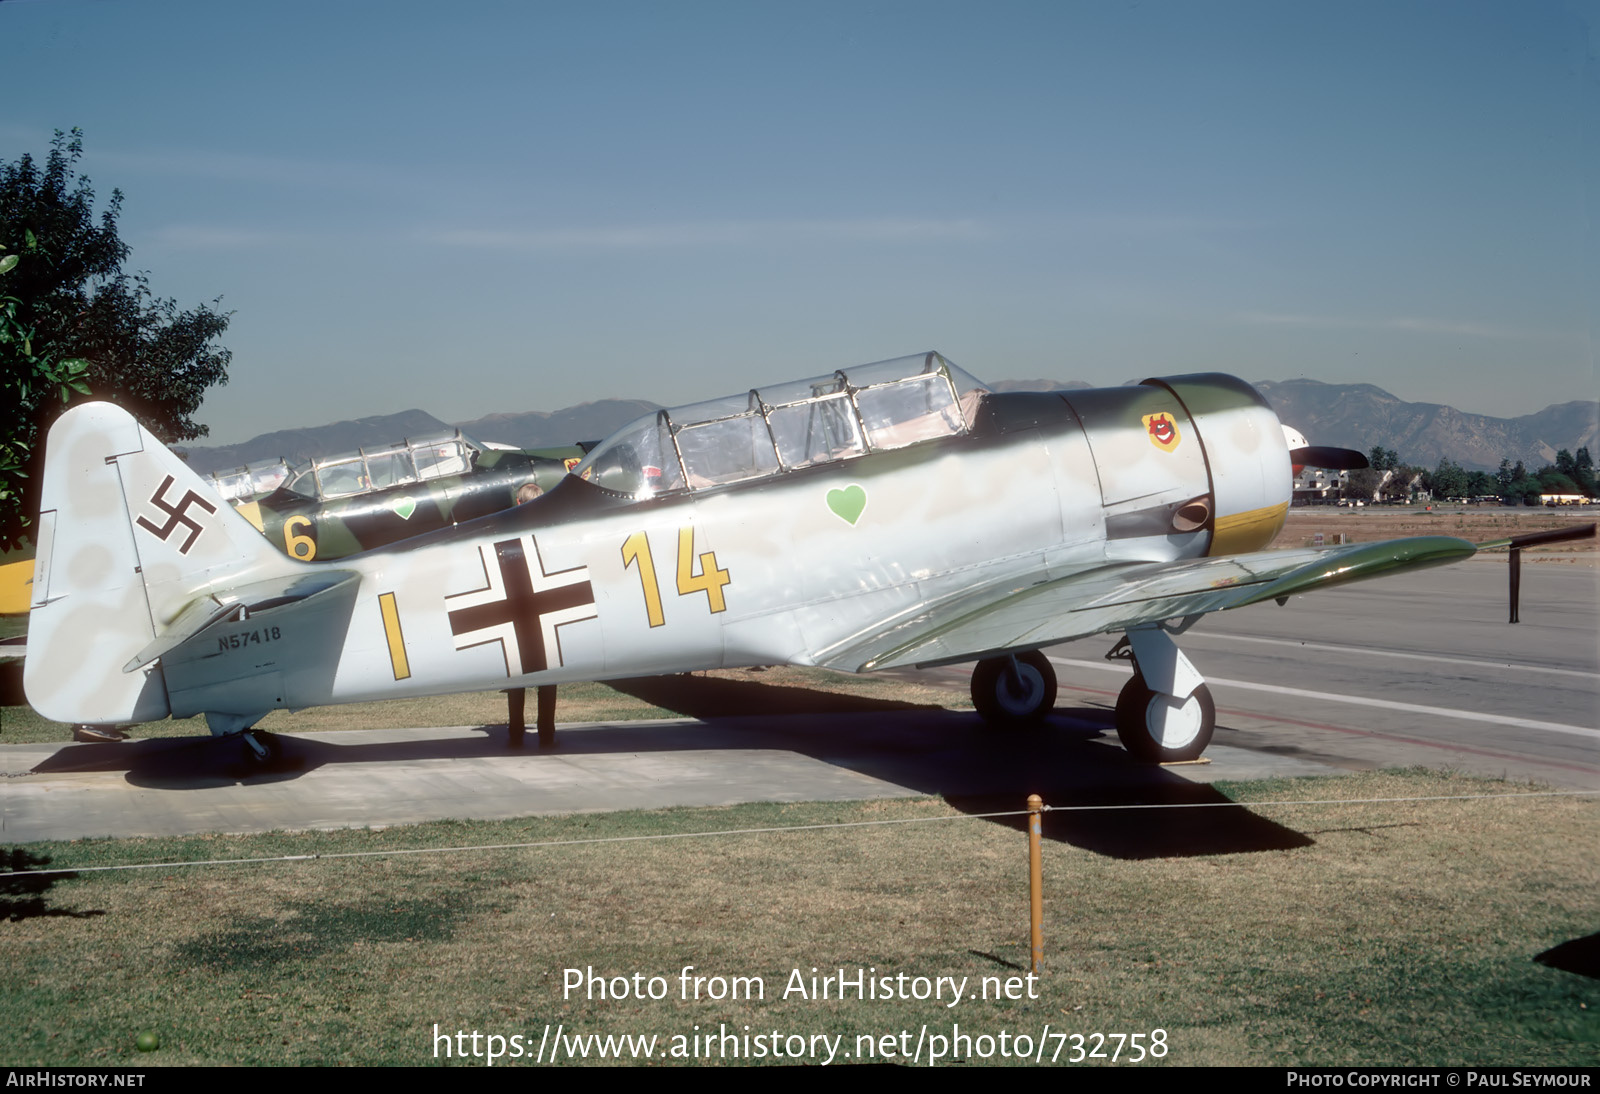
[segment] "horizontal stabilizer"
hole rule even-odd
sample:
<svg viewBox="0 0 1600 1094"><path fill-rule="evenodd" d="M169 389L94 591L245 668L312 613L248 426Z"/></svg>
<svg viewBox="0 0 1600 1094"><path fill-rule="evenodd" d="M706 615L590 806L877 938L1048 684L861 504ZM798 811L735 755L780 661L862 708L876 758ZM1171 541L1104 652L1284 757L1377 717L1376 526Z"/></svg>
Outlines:
<svg viewBox="0 0 1600 1094"><path fill-rule="evenodd" d="M156 661L220 622L247 619L253 613L304 601L360 579L355 571L330 570L301 574L291 574L207 595L188 605L165 631L124 666L123 672L133 672Z"/></svg>

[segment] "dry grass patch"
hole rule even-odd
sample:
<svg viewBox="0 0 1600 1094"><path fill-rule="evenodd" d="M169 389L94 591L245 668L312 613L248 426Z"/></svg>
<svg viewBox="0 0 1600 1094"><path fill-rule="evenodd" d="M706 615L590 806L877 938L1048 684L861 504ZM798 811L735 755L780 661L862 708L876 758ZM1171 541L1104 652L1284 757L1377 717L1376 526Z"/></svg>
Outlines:
<svg viewBox="0 0 1600 1094"><path fill-rule="evenodd" d="M1027 1033L1167 1031L1170 1064L1591 1064L1599 1047L1600 988L1592 978L1535 963L1536 954L1594 931L1600 813L1590 799L1548 798L1255 807L1257 812L1312 839L1295 850L1171 858L1113 858L1058 841L1046 841L1046 971L1040 999L1005 1002L823 1001L781 996L793 972L876 969L878 975L971 977L1014 976L1026 962L1026 841L1014 828L974 818L886 826L458 853L77 875L44 893L44 912L0 924L0 1010L11 1033L10 1063L433 1063L432 1027L538 1038L548 1022L570 1034L683 1035L720 1027L846 1037L911 1032ZM942 801L761 805L340 832L171 840L85 841L28 848L63 865L602 838L790 825L953 816ZM1229 790L1244 800L1398 797L1515 791L1503 783L1411 772L1241 785ZM563 998L563 969L592 967L605 975L661 975L672 988L667 1001ZM702 975L759 977L764 1000L683 1001L677 977L686 964ZM165 1045L154 1057L137 1057L131 1037L154 1027ZM1174 823L1205 826L1219 810L1190 810Z"/></svg>
<svg viewBox="0 0 1600 1094"><path fill-rule="evenodd" d="M1343 533L1357 543L1410 536L1431 535L1452 536L1479 542L1591 523L1597 519L1595 507L1498 509L1477 510L1470 508L1441 507L1430 510L1420 507L1341 508L1334 506L1311 506L1291 508L1283 528L1270 547L1283 548L1310 546L1316 533L1322 532L1331 546L1334 534ZM1527 550L1529 558L1553 555L1590 555L1596 550L1594 540L1577 540Z"/></svg>

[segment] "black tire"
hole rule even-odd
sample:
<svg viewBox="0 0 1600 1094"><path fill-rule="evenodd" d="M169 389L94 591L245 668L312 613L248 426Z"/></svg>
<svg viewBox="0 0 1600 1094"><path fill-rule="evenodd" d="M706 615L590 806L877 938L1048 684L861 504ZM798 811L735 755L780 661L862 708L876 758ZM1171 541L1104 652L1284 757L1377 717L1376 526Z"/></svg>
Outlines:
<svg viewBox="0 0 1600 1094"><path fill-rule="evenodd" d="M1037 650L1015 655L1016 666L1021 678L1012 670L1012 657L991 658L978 662L973 671L971 693L976 710L990 725L998 727L1017 727L1035 725L1042 721L1054 707L1057 693L1057 682L1054 670L1046 657Z"/></svg>
<svg viewBox="0 0 1600 1094"><path fill-rule="evenodd" d="M1125 749L1139 759L1152 763L1192 761L1199 758L1211 741L1215 726L1215 705L1208 688L1202 683L1182 704L1150 689L1141 676L1136 674L1123 689L1118 698L1115 717L1118 736Z"/></svg>

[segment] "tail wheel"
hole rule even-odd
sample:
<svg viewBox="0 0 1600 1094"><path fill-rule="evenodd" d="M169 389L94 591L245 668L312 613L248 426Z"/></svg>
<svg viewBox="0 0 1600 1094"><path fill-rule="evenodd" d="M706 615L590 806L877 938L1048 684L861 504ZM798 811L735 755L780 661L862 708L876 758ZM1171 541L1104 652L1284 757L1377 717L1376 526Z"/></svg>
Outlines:
<svg viewBox="0 0 1600 1094"><path fill-rule="evenodd" d="M1120 692L1115 715L1118 736L1127 751L1142 760L1153 763L1181 762L1198 759L1210 743L1215 725L1215 705L1208 688L1202 684L1183 700L1151 690L1137 673Z"/></svg>
<svg viewBox="0 0 1600 1094"><path fill-rule="evenodd" d="M1038 723L1054 708L1057 692L1056 675L1047 658L1037 650L1015 655L988 659L978 662L972 675L971 692L975 707L986 722L996 726L1024 726Z"/></svg>
<svg viewBox="0 0 1600 1094"><path fill-rule="evenodd" d="M280 739L276 735L266 731L248 730L240 735L244 746L243 751L246 761L261 767L269 767L276 763L281 756L282 747Z"/></svg>

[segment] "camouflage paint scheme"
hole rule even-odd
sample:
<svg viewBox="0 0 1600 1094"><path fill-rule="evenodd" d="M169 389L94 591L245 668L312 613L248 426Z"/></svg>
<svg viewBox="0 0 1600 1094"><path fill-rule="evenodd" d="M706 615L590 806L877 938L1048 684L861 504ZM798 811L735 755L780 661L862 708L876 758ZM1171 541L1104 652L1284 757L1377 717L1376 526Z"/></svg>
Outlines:
<svg viewBox="0 0 1600 1094"><path fill-rule="evenodd" d="M271 709L751 665L821 665L851 671L974 660L978 709L996 721L1039 719L1054 704L1055 678L1039 647L1099 632L1125 633L1137 671L1118 706L1118 734L1141 757L1197 756L1209 741L1215 713L1203 681L1171 639L1199 615L1373 574L1469 557L1473 545L1429 536L1344 549L1263 551L1285 518L1291 491L1289 450L1274 412L1247 383L1219 374L1174 377L1116 389L995 395L933 352L650 415L613 434L551 492L525 505L333 563L286 560L119 408L89 403L65 414L50 434L26 689L44 716L73 723L124 723L205 713L214 733L245 731Z"/></svg>
<svg viewBox="0 0 1600 1094"><path fill-rule="evenodd" d="M517 492L532 482L543 492L553 489L586 452L581 445L536 450L476 450L471 471L325 500L299 493L286 484L264 497L238 505L239 510L280 550L301 561L337 559L497 512L517 504Z"/></svg>
<svg viewBox="0 0 1600 1094"><path fill-rule="evenodd" d="M224 496L280 550L301 561L337 559L518 505L518 494L532 482L541 493L555 487L591 446L577 445L528 450L486 448L461 437L471 452L472 467L462 474L441 476L332 499L311 498L285 485L257 497L234 498L224 489ZM11 552L0 552L0 616L29 612L35 553L31 543ZM207 476L213 490L229 484L248 468ZM287 465L275 460L279 478L286 478ZM346 455L322 463L352 459Z"/></svg>

